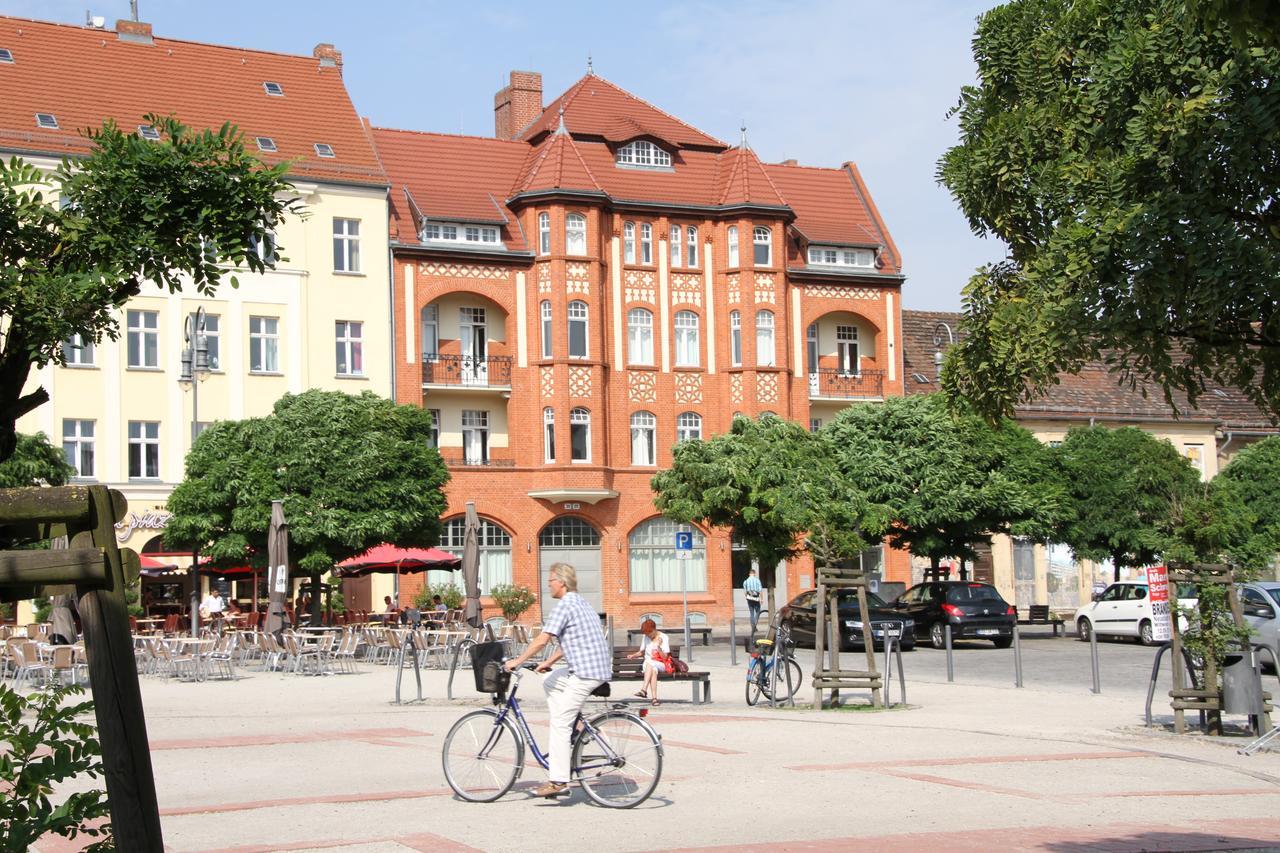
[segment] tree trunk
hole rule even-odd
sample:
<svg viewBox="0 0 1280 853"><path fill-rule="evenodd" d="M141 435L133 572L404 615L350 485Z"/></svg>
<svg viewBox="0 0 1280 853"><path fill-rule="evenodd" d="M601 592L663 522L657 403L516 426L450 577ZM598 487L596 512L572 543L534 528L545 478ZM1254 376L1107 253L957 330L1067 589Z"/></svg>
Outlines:
<svg viewBox="0 0 1280 853"><path fill-rule="evenodd" d="M1121 554L1117 553L1113 553L1112 557L1113 561L1113 582L1117 583L1120 581L1121 561Z"/></svg>
<svg viewBox="0 0 1280 853"><path fill-rule="evenodd" d="M320 613L321 615L321 603L320 575L312 575L310 581L310 610L308 624L312 627L319 627L321 624Z"/></svg>
<svg viewBox="0 0 1280 853"><path fill-rule="evenodd" d="M929 575L924 580L940 580L940 557L936 555L931 555L930 559L931 563L931 567L929 571Z"/></svg>

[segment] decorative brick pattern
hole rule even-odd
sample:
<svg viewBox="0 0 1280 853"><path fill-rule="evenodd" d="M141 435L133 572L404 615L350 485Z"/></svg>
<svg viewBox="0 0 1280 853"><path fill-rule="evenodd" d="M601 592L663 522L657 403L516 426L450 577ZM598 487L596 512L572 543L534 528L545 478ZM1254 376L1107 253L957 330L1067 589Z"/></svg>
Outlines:
<svg viewBox="0 0 1280 853"><path fill-rule="evenodd" d="M552 289L551 280L551 275L549 265L544 263L538 266L538 293L550 293Z"/></svg>
<svg viewBox="0 0 1280 853"><path fill-rule="evenodd" d="M879 298L880 292L875 289L863 287L846 287L827 285L810 285L803 288L803 296L810 297L857 299L862 300Z"/></svg>
<svg viewBox="0 0 1280 853"><path fill-rule="evenodd" d="M702 375L698 373L676 373L675 378L675 394L677 402L683 404L699 404L703 401L702 384Z"/></svg>
<svg viewBox="0 0 1280 853"><path fill-rule="evenodd" d="M736 373L730 375L729 388L730 386L730 399L732 404L737 405L741 405L743 401L743 386L742 375Z"/></svg>
<svg viewBox="0 0 1280 853"><path fill-rule="evenodd" d="M588 264L581 262L572 262L566 264L566 277L573 279L586 279L589 277L588 272Z"/></svg>
<svg viewBox="0 0 1280 853"><path fill-rule="evenodd" d="M592 377L591 368L582 366L575 366L570 368L569 375L569 393L572 398L586 398L592 395Z"/></svg>
<svg viewBox="0 0 1280 853"><path fill-rule="evenodd" d="M653 304L656 302L654 289L632 288L629 287L625 289L625 297L628 302L643 302Z"/></svg>
<svg viewBox="0 0 1280 853"><path fill-rule="evenodd" d="M767 303L776 304L776 296L773 290L758 290L755 291L754 299L756 304Z"/></svg>
<svg viewBox="0 0 1280 853"><path fill-rule="evenodd" d="M755 273L755 284L757 289L774 289L775 279L773 274L767 273Z"/></svg>
<svg viewBox="0 0 1280 853"><path fill-rule="evenodd" d="M542 397L548 400L554 396L555 385L554 368L550 366L542 366L540 369L540 381Z"/></svg>
<svg viewBox="0 0 1280 853"><path fill-rule="evenodd" d="M440 263L425 263L419 263L419 271L421 275L500 280L507 280L510 272L499 267L464 264Z"/></svg>
<svg viewBox="0 0 1280 853"><path fill-rule="evenodd" d="M730 274L727 279L728 289L728 300L729 304L738 304L741 302L740 289L740 279L738 274Z"/></svg>
<svg viewBox="0 0 1280 853"><path fill-rule="evenodd" d="M671 300L673 305L688 304L701 307L702 303L701 279L695 275L681 273L673 275L671 280L672 288Z"/></svg>
<svg viewBox="0 0 1280 853"><path fill-rule="evenodd" d="M651 403L656 402L656 384L654 372L648 371L630 371L629 376L629 398L631 402L638 402Z"/></svg>
<svg viewBox="0 0 1280 853"><path fill-rule="evenodd" d="M756 378L756 398L759 403L776 403L778 399L779 380L777 374L773 373L759 373Z"/></svg>

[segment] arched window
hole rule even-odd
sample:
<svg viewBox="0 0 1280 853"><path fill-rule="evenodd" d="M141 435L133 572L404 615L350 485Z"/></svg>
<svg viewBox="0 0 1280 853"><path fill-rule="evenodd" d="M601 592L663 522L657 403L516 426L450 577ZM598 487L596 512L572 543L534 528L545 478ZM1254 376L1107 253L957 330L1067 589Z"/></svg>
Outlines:
<svg viewBox="0 0 1280 853"><path fill-rule="evenodd" d="M548 523L539 534L539 547L600 547L600 534L590 523L576 516L561 516Z"/></svg>
<svg viewBox="0 0 1280 853"><path fill-rule="evenodd" d="M624 263L631 264L636 263L636 227L634 222L629 221L624 223L623 237L624 257Z"/></svg>
<svg viewBox="0 0 1280 853"><path fill-rule="evenodd" d="M645 411L633 413L630 419L632 454L632 464L640 466L651 466L656 464L656 418L652 413Z"/></svg>
<svg viewBox="0 0 1280 853"><path fill-rule="evenodd" d="M566 218L565 230L566 240L566 255L585 255L587 243L586 236L586 219L582 214L571 213Z"/></svg>
<svg viewBox="0 0 1280 853"><path fill-rule="evenodd" d="M539 255L550 255L551 228L550 230L550 217L548 213L544 212L539 214L538 218L539 240Z"/></svg>
<svg viewBox="0 0 1280 853"><path fill-rule="evenodd" d="M707 590L706 575L706 538L698 529L663 518L655 518L637 525L628 537L631 592L679 592L682 588L681 578L684 574L688 591L703 591ZM689 558L685 560L677 559L675 547L675 536L678 531L692 531L693 547Z"/></svg>
<svg viewBox="0 0 1280 853"><path fill-rule="evenodd" d="M540 303L541 325L541 354L543 359L548 359L552 358L552 306L550 300L545 300Z"/></svg>
<svg viewBox="0 0 1280 853"><path fill-rule="evenodd" d="M682 230L680 225L672 225L670 229L670 238L669 242L670 254L670 263L673 268L681 266L682 240Z"/></svg>
<svg viewBox="0 0 1280 853"><path fill-rule="evenodd" d="M573 408L570 413L570 430L571 462L590 462L591 456L591 416L590 411L584 408Z"/></svg>
<svg viewBox="0 0 1280 853"><path fill-rule="evenodd" d="M641 227L640 262L646 265L651 265L653 262L652 245L652 226L648 223L642 223Z"/></svg>
<svg viewBox="0 0 1280 853"><path fill-rule="evenodd" d="M681 442L696 439L702 439L702 418L697 412L684 412L679 415L677 421L677 442Z"/></svg>
<svg viewBox="0 0 1280 853"><path fill-rule="evenodd" d="M588 307L586 302L579 300L569 302L568 309L568 332L569 358L588 358Z"/></svg>
<svg viewBox="0 0 1280 853"><path fill-rule="evenodd" d="M654 364L653 349L653 316L651 312L642 308L633 308L628 313L628 363L642 365L650 365Z"/></svg>
<svg viewBox="0 0 1280 853"><path fill-rule="evenodd" d="M757 226L753 230L754 265L758 267L762 266L766 267L772 265L771 240L771 229L767 227Z"/></svg>
<svg viewBox="0 0 1280 853"><path fill-rule="evenodd" d="M433 304L424 306L421 311L421 354L424 362L435 361L438 353L439 339L439 321L438 306Z"/></svg>
<svg viewBox="0 0 1280 853"><path fill-rule="evenodd" d="M732 366L742 366L742 340L741 313L737 310L730 311L731 363Z"/></svg>
<svg viewBox="0 0 1280 853"><path fill-rule="evenodd" d="M692 225L686 227L687 237L687 267L694 268L698 266L698 231L697 227Z"/></svg>
<svg viewBox="0 0 1280 853"><path fill-rule="evenodd" d="M556 458L555 453L555 427L554 429L555 415L553 407L546 407L544 410L544 460L548 463L554 463Z"/></svg>
<svg viewBox="0 0 1280 853"><path fill-rule="evenodd" d="M671 154L647 140L637 140L621 147L617 151L616 162L621 165L656 168L671 168Z"/></svg>
<svg viewBox="0 0 1280 853"><path fill-rule="evenodd" d="M757 311L756 320L756 365L761 366L775 366L774 317L772 312L767 310Z"/></svg>
<svg viewBox="0 0 1280 853"><path fill-rule="evenodd" d="M489 594L493 587L500 584L510 584L512 580L511 536L504 528L481 517L478 540L480 560L480 592L485 595ZM465 539L465 517L455 517L444 522L439 548L461 558ZM431 570L427 572L426 583L461 584L460 573L448 570L441 571Z"/></svg>
<svg viewBox="0 0 1280 853"><path fill-rule="evenodd" d="M675 366L698 366L700 362L699 343L699 318L697 314L691 311L684 310L676 313L674 318L675 336Z"/></svg>
<svg viewBox="0 0 1280 853"><path fill-rule="evenodd" d="M727 240L728 262L729 267L738 267L740 262L739 253L739 239L737 226L729 226L727 230Z"/></svg>

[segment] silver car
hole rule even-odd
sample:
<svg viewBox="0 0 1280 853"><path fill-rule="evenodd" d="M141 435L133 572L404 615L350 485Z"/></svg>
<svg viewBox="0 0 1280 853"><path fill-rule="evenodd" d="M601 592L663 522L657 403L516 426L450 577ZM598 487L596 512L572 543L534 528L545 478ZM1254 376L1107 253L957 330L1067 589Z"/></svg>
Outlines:
<svg viewBox="0 0 1280 853"><path fill-rule="evenodd" d="M1272 653L1280 657L1280 582L1270 581L1247 583L1240 588L1240 596L1245 622L1252 628L1256 642L1264 644L1271 649ZM1259 656L1263 664L1274 663L1270 657L1264 653Z"/></svg>

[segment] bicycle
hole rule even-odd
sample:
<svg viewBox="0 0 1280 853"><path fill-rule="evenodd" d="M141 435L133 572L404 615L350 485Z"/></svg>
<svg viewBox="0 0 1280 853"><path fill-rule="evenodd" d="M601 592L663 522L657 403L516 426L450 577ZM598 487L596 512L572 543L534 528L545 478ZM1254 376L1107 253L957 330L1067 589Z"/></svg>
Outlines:
<svg viewBox="0 0 1280 853"><path fill-rule="evenodd" d="M794 645L790 639L789 630L784 623L777 627L775 644L764 638L756 641L757 651L751 652L746 674L746 701L749 706L754 706L762 695L771 701L785 701L791 699L799 689L802 675L800 667L791 652ZM785 659L785 668L778 668L775 675L775 667ZM775 691L774 687L775 681L781 690Z"/></svg>
<svg viewBox="0 0 1280 853"><path fill-rule="evenodd" d="M523 773L526 744L543 770L549 768L549 755L539 748L516 694L524 671L535 667L528 666L509 674L510 692L502 699L507 686L500 674L494 681L493 702L499 707L476 710L464 715L452 726L444 742L442 757L445 778L455 794L470 802L494 802L507 793ZM606 711L587 719L580 711L575 721L570 782L578 782L591 801L608 808L632 808L647 799L657 786L663 768L663 740L647 722L621 704L614 704ZM607 682L591 694L605 698L610 695Z"/></svg>

